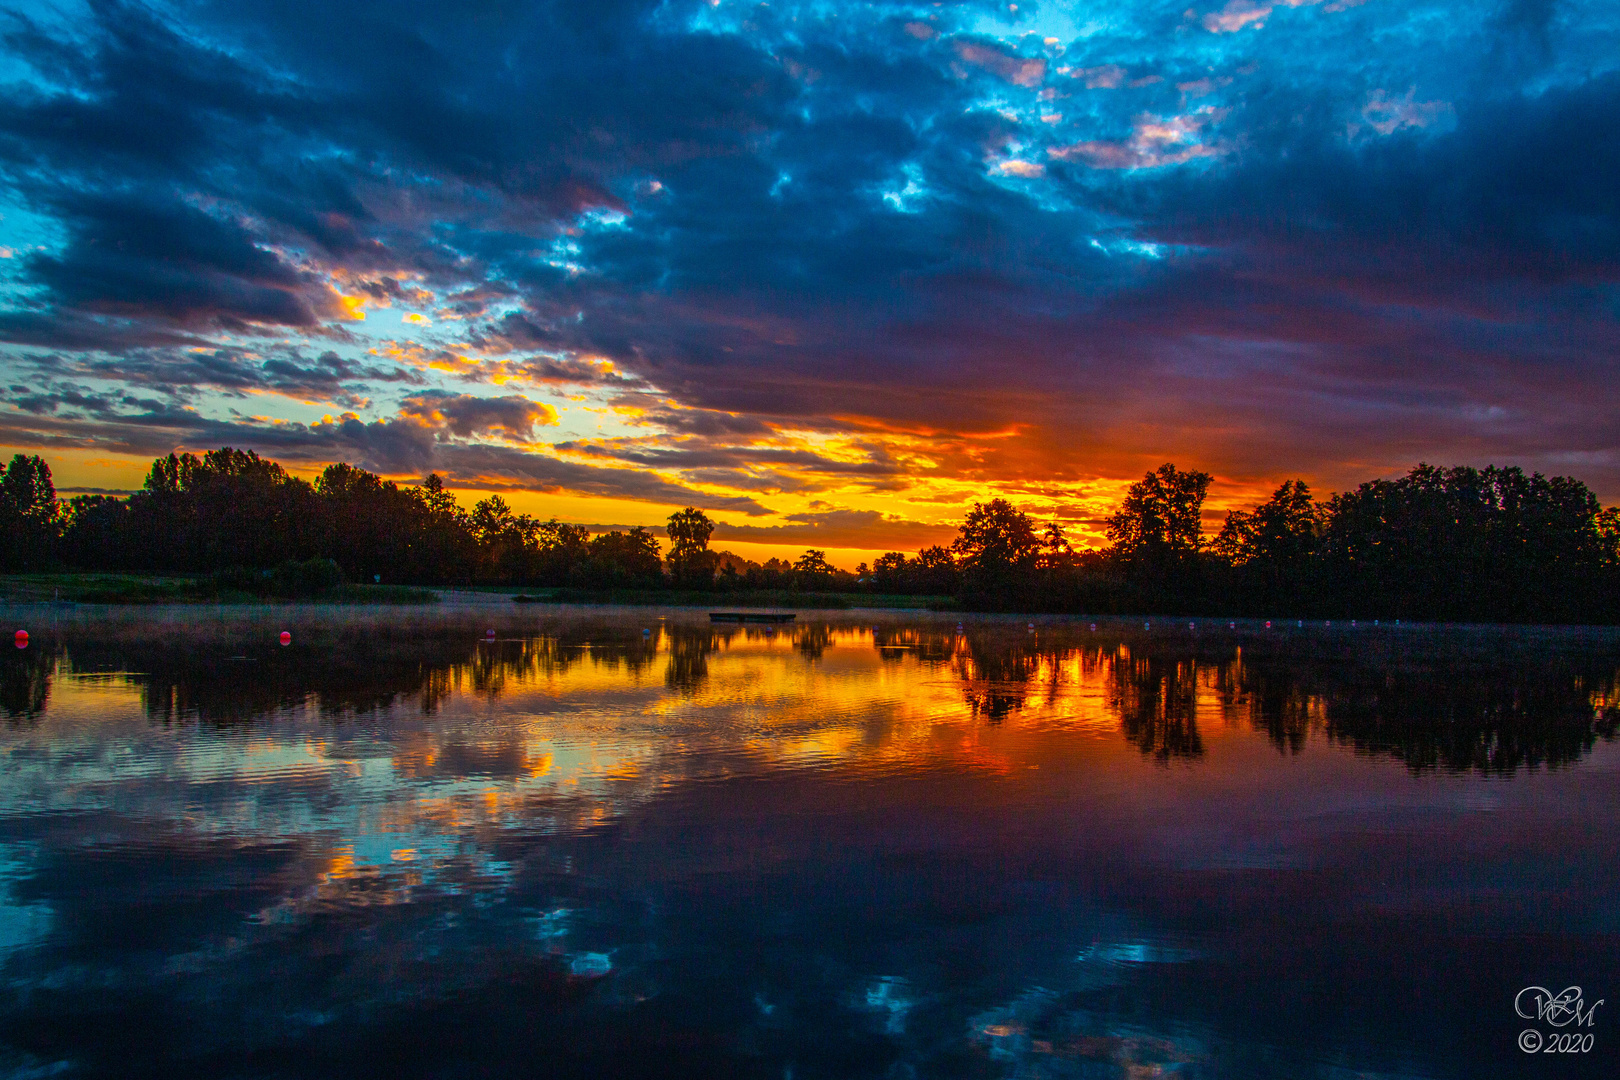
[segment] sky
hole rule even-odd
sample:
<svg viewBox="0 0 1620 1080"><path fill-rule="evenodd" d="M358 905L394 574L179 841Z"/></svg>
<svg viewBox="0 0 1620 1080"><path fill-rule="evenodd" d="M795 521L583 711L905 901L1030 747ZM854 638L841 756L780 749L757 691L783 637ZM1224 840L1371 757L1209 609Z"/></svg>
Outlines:
<svg viewBox="0 0 1620 1080"><path fill-rule="evenodd" d="M1620 502L1620 6L1610 1L1179 0L1175 3L851 3L709 0L190 0L156 3L0 0L0 449L44 455L64 492L137 488L153 456L228 445L253 449L306 476L341 460L408 482L438 471L467 501L497 492L519 510L597 526L655 524L689 504L717 519L716 546L755 556L818 547L843 560L946 541L971 503L999 494L1092 543L1125 485L1166 461L1211 472L1210 522L1298 476L1323 495L1418 464L1506 464L1585 479L1607 504Z"/></svg>

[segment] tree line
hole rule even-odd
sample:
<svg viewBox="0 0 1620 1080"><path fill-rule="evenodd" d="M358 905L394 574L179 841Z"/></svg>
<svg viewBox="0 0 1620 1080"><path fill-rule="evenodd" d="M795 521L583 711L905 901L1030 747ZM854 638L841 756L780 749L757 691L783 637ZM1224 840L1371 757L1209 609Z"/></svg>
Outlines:
<svg viewBox="0 0 1620 1080"><path fill-rule="evenodd" d="M1397 480L1375 480L1319 501L1301 480L1288 480L1258 507L1229 513L1217 536L1206 536L1202 515L1211 475L1166 464L1132 485L1106 523L1108 546L1076 550L1057 521L1046 522L1000 498L974 505L950 545L886 554L852 574L833 568L819 550L758 565L709 548L715 522L690 506L669 517L668 552L648 527L592 534L583 526L516 513L496 494L465 510L436 474L404 487L347 464L332 464L312 484L250 451L225 448L200 455L172 454L154 461L142 488L125 499L93 494L57 499L48 466L37 456L16 455L0 476L0 549L9 572L63 568L141 573L200 574L260 570L313 559L332 560L350 580L431 585L476 584L624 589L865 591L955 597L966 609L1535 622L1620 622L1620 517L1577 479L1523 473L1522 469L1418 466Z"/></svg>
<svg viewBox="0 0 1620 1080"><path fill-rule="evenodd" d="M1073 551L1056 522L1042 530L1034 518L1001 499L974 506L952 547L964 606L982 609L1181 613L1219 615L1516 622L1620 622L1620 510L1603 508L1583 482L1525 473L1519 468L1417 466L1398 480L1373 480L1319 502L1302 480L1288 480L1258 507L1229 513L1216 537L1204 534L1202 509L1212 477L1166 464L1130 486L1118 509L1106 519L1108 548Z"/></svg>

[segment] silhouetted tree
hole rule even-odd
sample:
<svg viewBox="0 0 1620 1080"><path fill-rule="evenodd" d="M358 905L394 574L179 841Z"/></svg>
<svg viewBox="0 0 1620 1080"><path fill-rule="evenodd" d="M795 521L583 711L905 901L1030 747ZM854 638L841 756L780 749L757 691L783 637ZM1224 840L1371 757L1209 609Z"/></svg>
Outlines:
<svg viewBox="0 0 1620 1080"><path fill-rule="evenodd" d="M1526 476L1519 468L1440 468L1421 464L1400 480L1375 480L1332 499L1323 540L1325 574L1336 607L1349 613L1435 619L1570 620L1601 605L1614 617L1615 551L1597 500L1585 485L1568 477Z"/></svg>
<svg viewBox="0 0 1620 1080"><path fill-rule="evenodd" d="M876 591L890 593L905 593L911 591L911 582L907 574L908 559L902 552L888 552L876 559L872 569L873 584Z"/></svg>
<svg viewBox="0 0 1620 1080"><path fill-rule="evenodd" d="M713 582L717 556L708 550L708 543L715 524L700 510L689 506L669 517L666 531L671 544L668 560L671 573L677 583L686 587L705 587Z"/></svg>
<svg viewBox="0 0 1620 1080"><path fill-rule="evenodd" d="M1202 504L1213 477L1200 471L1183 471L1168 463L1130 486L1119 510L1108 517L1105 526L1120 558L1130 564L1157 568L1185 563L1202 548Z"/></svg>
<svg viewBox="0 0 1620 1080"><path fill-rule="evenodd" d="M513 543L521 536L524 550L523 563L527 574L521 579L533 583L559 585L572 580L589 558L589 532L584 526L562 522L554 517L540 523L524 515L515 517Z"/></svg>
<svg viewBox="0 0 1620 1080"><path fill-rule="evenodd" d="M659 541L647 528L637 526L624 533L615 531L597 535L588 542L588 556L581 575L585 584L603 587L650 586L660 584L664 575Z"/></svg>
<svg viewBox="0 0 1620 1080"><path fill-rule="evenodd" d="M957 593L961 586L961 574L955 559L947 549L936 545L921 549L915 561L916 592L933 595L951 595Z"/></svg>
<svg viewBox="0 0 1620 1080"><path fill-rule="evenodd" d="M1301 600L1314 591L1311 577L1315 568L1312 562L1328 520L1327 508L1313 501L1308 486L1302 480L1286 480L1267 501L1251 511L1230 511L1222 530L1212 546L1214 552L1234 568L1233 586L1241 591L1248 607L1259 608L1287 594Z"/></svg>
<svg viewBox="0 0 1620 1080"><path fill-rule="evenodd" d="M976 503L965 519L958 537L951 546L962 576L962 587L973 606L1015 606L1026 596L1044 545L1030 516L1002 498L985 503Z"/></svg>
<svg viewBox="0 0 1620 1080"><path fill-rule="evenodd" d="M369 472L341 463L328 466L314 484L326 529L320 553L336 562L351 576L366 582L375 579L420 581L433 579L427 569L436 557L466 555L466 545L434 541L432 514L419 488L402 488Z"/></svg>
<svg viewBox="0 0 1620 1080"><path fill-rule="evenodd" d="M68 501L61 514L61 535L60 550L63 561L69 566L102 569L123 569L130 554L126 546L131 537L129 500L105 495L78 495Z"/></svg>
<svg viewBox="0 0 1620 1080"><path fill-rule="evenodd" d="M257 457L257 453L227 448L207 452L200 458L190 454L171 454L154 462L142 490L130 498L131 530L135 546L132 555L138 569L189 572L211 571L235 565L269 567L287 560L303 560L317 555L323 538L315 491L311 484L287 473L278 463Z"/></svg>
<svg viewBox="0 0 1620 1080"><path fill-rule="evenodd" d="M59 508L49 467L40 457L17 454L0 474L0 552L4 557L4 565L12 572L45 569L53 559L58 528Z"/></svg>
<svg viewBox="0 0 1620 1080"><path fill-rule="evenodd" d="M824 587L832 578L835 569L826 561L825 552L817 549L809 549L794 562L795 581L801 588L816 589Z"/></svg>
<svg viewBox="0 0 1620 1080"><path fill-rule="evenodd" d="M1214 544L1203 543L1200 512L1211 477L1167 464L1134 484L1108 522L1109 549L1075 551L1057 520L1042 527L1004 499L974 505L952 546L883 554L871 567L867 589L959 597L968 607L1093 612L1173 611L1515 621L1620 621L1620 509L1603 509L1584 483L1511 469L1418 466L1397 480L1375 480L1319 504L1303 481L1289 480L1253 510L1231 512ZM142 489L126 499L83 495L61 504L43 460L18 454L0 475L0 550L7 570L44 568L55 558L77 568L223 575L263 591L266 571L332 560L351 578L432 584L468 582L653 588L666 582L657 539L644 527L592 538L583 526L517 513L497 494L464 511L438 475L404 487L346 463L330 465L312 485L255 453L226 447L200 455L173 453L154 461ZM715 523L690 506L669 517L668 569L685 588L778 589L796 584L822 589L856 589L855 577L830 567L823 552L809 551L794 565L775 558L760 566L729 558L730 573L717 583L719 556L707 548Z"/></svg>
<svg viewBox="0 0 1620 1080"><path fill-rule="evenodd" d="M1203 547L1201 506L1213 477L1200 471L1182 471L1169 462L1129 487L1119 510L1106 519L1107 534L1114 545L1113 554L1128 579L1147 590L1152 606L1185 607L1203 590L1198 557Z"/></svg>

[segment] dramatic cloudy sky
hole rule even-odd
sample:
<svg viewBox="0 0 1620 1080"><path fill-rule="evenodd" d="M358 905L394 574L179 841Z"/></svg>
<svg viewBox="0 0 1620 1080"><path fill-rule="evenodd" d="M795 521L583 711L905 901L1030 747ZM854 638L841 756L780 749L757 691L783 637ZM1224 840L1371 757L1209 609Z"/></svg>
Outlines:
<svg viewBox="0 0 1620 1080"><path fill-rule="evenodd" d="M520 508L589 523L653 522L690 503L726 522L721 541L910 550L943 537L968 502L997 492L1087 531L1127 481L1166 460L1214 472L1216 505L1249 500L1290 475L1328 491L1417 463L1508 463L1585 478L1609 502L1619 501L1620 7L1611 0L1177 0L1169 2L871 3L714 0L187 0L0 3L0 446L44 454L64 487L129 488L152 456L177 448L252 447L304 472L341 459L405 480L437 470L463 491L501 490Z"/></svg>

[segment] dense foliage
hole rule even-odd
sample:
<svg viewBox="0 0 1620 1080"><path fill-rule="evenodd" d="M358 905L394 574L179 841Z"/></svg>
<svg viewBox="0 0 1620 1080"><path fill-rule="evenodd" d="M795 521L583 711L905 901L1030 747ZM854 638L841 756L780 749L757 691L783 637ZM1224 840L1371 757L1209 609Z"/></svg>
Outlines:
<svg viewBox="0 0 1620 1080"><path fill-rule="evenodd" d="M57 500L48 466L38 457L16 455L0 476L0 548L7 572L65 567L146 573L208 574L231 580L291 565L335 564L349 580L421 584L498 584L606 589L794 589L954 596L973 609L1570 622L1620 622L1620 510L1603 508L1584 483L1511 469L1419 466L1397 480L1376 480L1318 502L1303 481L1290 480L1253 510L1231 512L1213 541L1203 534L1203 505L1212 477L1166 464L1131 487L1106 524L1109 548L1074 551L1057 523L1045 524L1001 498L974 505L949 548L929 547L911 557L893 551L851 574L832 568L821 550L760 566L708 548L715 522L690 506L670 516L668 557L647 527L592 535L582 526L515 513L495 494L464 510L437 475L405 487L344 463L331 465L311 484L250 451L226 448L201 455L177 454L155 460L142 489L124 500L95 494Z"/></svg>
<svg viewBox="0 0 1620 1080"><path fill-rule="evenodd" d="M1319 503L1302 480L1288 480L1261 506L1230 513L1213 542L1203 535L1203 503L1212 477L1166 464L1129 488L1118 510L1105 521L1111 545L1102 551L1073 551L1055 522L1043 530L1032 516L999 499L973 507L949 553L932 548L911 559L894 552L879 558L872 575L878 588L900 591L951 591L968 607L991 610L1125 612L1527 622L1620 622L1620 510L1602 508L1587 486L1570 478L1525 474L1521 469L1417 466L1401 479L1372 481Z"/></svg>
<svg viewBox="0 0 1620 1080"><path fill-rule="evenodd" d="M173 455L155 460L141 490L124 499L93 495L57 502L43 461L17 455L7 474L43 475L27 520L49 521L43 540L14 543L6 568L13 570L45 569L53 565L126 572L208 574L331 559L350 580L436 584L505 583L616 586L661 584L665 576L657 538L643 528L592 536L583 527L514 513L500 496L489 496L465 511L435 474L418 486L402 486L346 464L331 464L312 484L249 451L227 448L198 455Z"/></svg>

